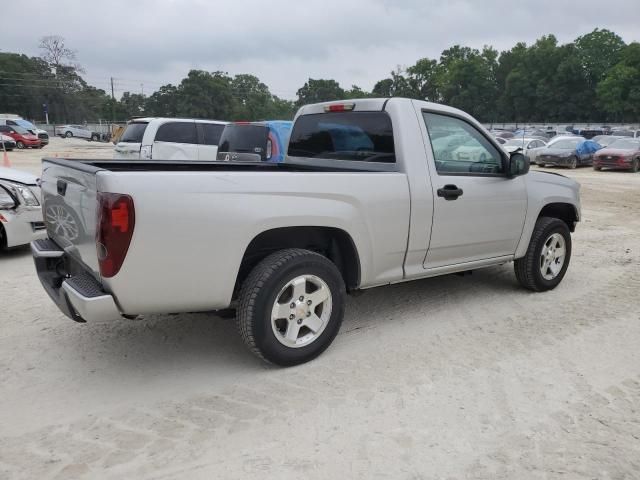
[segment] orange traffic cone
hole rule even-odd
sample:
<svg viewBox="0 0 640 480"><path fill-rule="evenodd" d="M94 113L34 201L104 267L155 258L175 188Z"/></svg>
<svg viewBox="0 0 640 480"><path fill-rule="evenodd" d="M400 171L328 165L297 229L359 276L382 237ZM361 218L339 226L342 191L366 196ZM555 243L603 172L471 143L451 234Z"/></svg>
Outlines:
<svg viewBox="0 0 640 480"><path fill-rule="evenodd" d="M3 156L3 166L9 168L11 167L11 163L10 161L7 153L5 149Z"/></svg>

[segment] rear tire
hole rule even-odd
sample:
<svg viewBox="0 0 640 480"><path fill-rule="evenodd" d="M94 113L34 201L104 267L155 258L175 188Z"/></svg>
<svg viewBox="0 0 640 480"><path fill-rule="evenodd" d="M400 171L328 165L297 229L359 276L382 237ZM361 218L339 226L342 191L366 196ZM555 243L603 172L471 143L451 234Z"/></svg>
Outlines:
<svg viewBox="0 0 640 480"><path fill-rule="evenodd" d="M572 157L568 166L570 169L574 169L577 167L578 163L577 157L573 156L575 157Z"/></svg>
<svg viewBox="0 0 640 480"><path fill-rule="evenodd" d="M73 133L69 131L68 130L65 134L66 139L67 138L69 138L73 137Z"/></svg>
<svg viewBox="0 0 640 480"><path fill-rule="evenodd" d="M16 147L21 150L25 148L25 144L21 141L17 141L16 143Z"/></svg>
<svg viewBox="0 0 640 480"><path fill-rule="evenodd" d="M241 288L237 313L238 328L245 343L254 354L266 361L281 366L293 366L312 360L329 347L339 330L344 315L345 285L342 276L333 262L318 253L301 249L285 249L269 255L252 270ZM313 296L316 292L325 294Z"/></svg>
<svg viewBox="0 0 640 480"><path fill-rule="evenodd" d="M602 169L602 167L598 166L593 166L593 169L596 171L601 171Z"/></svg>
<svg viewBox="0 0 640 480"><path fill-rule="evenodd" d="M640 160L639 158L635 158L632 160L631 167L631 172L633 173L637 173L640 169Z"/></svg>
<svg viewBox="0 0 640 480"><path fill-rule="evenodd" d="M94 135L91 136L91 141L99 141L99 136L94 134Z"/></svg>
<svg viewBox="0 0 640 480"><path fill-rule="evenodd" d="M550 290L556 287L562 280L569 265L571 254L571 237L569 229L565 222L556 218L546 217L540 217L536 222L527 251L524 257L515 260L514 268L517 279L522 286L530 290L538 292ZM561 236L564 242L564 257L558 272L551 278L547 278L543 275L545 252L549 250L549 240L558 239L556 235Z"/></svg>

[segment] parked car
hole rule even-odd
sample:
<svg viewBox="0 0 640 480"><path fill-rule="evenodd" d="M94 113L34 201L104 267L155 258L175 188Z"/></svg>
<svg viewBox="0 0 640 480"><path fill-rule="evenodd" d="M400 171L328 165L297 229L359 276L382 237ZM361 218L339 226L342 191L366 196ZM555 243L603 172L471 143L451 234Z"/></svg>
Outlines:
<svg viewBox="0 0 640 480"><path fill-rule="evenodd" d="M605 131L602 129L575 129L574 133L586 139L591 139L594 137L598 136L605 135Z"/></svg>
<svg viewBox="0 0 640 480"><path fill-rule="evenodd" d="M227 122L213 120L166 118L139 118L129 122L114 150L114 159L143 160L176 160L215 161L217 157L218 143L223 130Z"/></svg>
<svg viewBox="0 0 640 480"><path fill-rule="evenodd" d="M284 161L288 139L290 134L293 121L265 121L263 122L235 122L225 126L219 141L217 159L224 161L266 161L278 163Z"/></svg>
<svg viewBox="0 0 640 480"><path fill-rule="evenodd" d="M504 145L507 141L507 139L502 137L498 137L494 136L494 138L499 144Z"/></svg>
<svg viewBox="0 0 640 480"><path fill-rule="evenodd" d="M45 238L47 234L43 220L40 202L40 189L37 184L37 177L29 173L12 168L0 167L0 250L27 244L35 240Z"/></svg>
<svg viewBox="0 0 640 480"><path fill-rule="evenodd" d="M537 164L541 166L565 166L569 168L575 168L579 166L592 164L594 153L602 147L599 144L591 140L587 140L582 137L577 137L561 138L549 143L546 148L538 151L537 158Z"/></svg>
<svg viewBox="0 0 640 480"><path fill-rule="evenodd" d="M14 125L10 126L6 125L0 125L0 134L11 137L16 142L16 146L18 149L31 148L42 148L42 144L39 138L27 130L21 127Z"/></svg>
<svg viewBox="0 0 640 480"><path fill-rule="evenodd" d="M31 243L36 269L45 290L64 314L77 321L97 321L148 313L205 311L236 308L239 330L249 349L262 358L278 365L295 365L312 359L328 348L338 332L344 313L346 292L490 266L514 261L517 280L528 290L543 291L555 288L565 275L571 256L571 234L580 218L579 184L561 175L530 170L524 155L506 153L479 122L460 110L433 103L401 98L337 101L303 106L295 118L284 163L210 162L206 163L44 159L42 185L45 206L56 204L83 220L84 230L74 241L66 237L56 222L46 223L50 239ZM431 131L472 139L485 149L485 161L460 160L448 155L449 143L431 141Z"/></svg>
<svg viewBox="0 0 640 480"><path fill-rule="evenodd" d="M626 138L626 137L604 134L606 135L601 135L593 137L591 140L592 140L599 144L603 147L605 147L609 145L617 140L621 138Z"/></svg>
<svg viewBox="0 0 640 480"><path fill-rule="evenodd" d="M628 129L614 129L616 130L612 130L612 135L619 136L636 138L640 138L640 130Z"/></svg>
<svg viewBox="0 0 640 480"><path fill-rule="evenodd" d="M517 151L519 149L523 155L524 155L533 163L537 154L538 149L542 149L547 145L545 141L539 138L515 137L508 140L503 146L506 151L510 153Z"/></svg>
<svg viewBox="0 0 640 480"><path fill-rule="evenodd" d="M80 125L63 125L55 127L58 136L62 137L71 138L73 137L85 139L93 141L100 141L100 134Z"/></svg>
<svg viewBox="0 0 640 480"><path fill-rule="evenodd" d="M626 138L620 138L607 147L600 150L595 154L593 161L593 169L600 170L603 168L629 170L635 173L640 170L640 139Z"/></svg>
<svg viewBox="0 0 640 480"><path fill-rule="evenodd" d="M9 136L4 134L0 134L0 150L12 151L16 147L16 143L14 139L13 138Z"/></svg>
<svg viewBox="0 0 640 480"><path fill-rule="evenodd" d="M10 114L0 114L0 125L17 126L21 127L28 130L31 133L37 136L40 140L43 147L49 144L49 135L45 130L37 128L33 123L28 121L24 119L18 115Z"/></svg>

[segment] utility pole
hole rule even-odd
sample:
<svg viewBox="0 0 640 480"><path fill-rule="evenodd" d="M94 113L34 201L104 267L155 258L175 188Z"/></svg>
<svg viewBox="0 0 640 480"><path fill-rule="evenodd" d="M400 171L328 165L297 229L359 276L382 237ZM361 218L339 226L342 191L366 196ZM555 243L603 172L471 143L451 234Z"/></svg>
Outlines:
<svg viewBox="0 0 640 480"><path fill-rule="evenodd" d="M113 77L110 77L111 90L112 100L112 122L115 122L115 101L114 86L114 82Z"/></svg>

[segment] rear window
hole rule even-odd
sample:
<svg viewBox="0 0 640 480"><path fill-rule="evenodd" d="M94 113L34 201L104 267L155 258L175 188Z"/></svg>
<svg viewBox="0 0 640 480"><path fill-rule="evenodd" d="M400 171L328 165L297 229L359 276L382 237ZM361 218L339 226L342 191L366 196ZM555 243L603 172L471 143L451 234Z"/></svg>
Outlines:
<svg viewBox="0 0 640 480"><path fill-rule="evenodd" d="M196 144L198 143L197 137L196 126L195 122L172 122L170 123L166 123L160 126L156 135L155 141L175 143Z"/></svg>
<svg viewBox="0 0 640 480"><path fill-rule="evenodd" d="M199 123L202 129L203 135L203 143L206 145L219 145L220 138L223 131L226 125L221 124L217 124Z"/></svg>
<svg viewBox="0 0 640 480"><path fill-rule="evenodd" d="M222 152L247 153L257 153L262 155L266 148L268 131L266 127L261 125L239 125L227 125L221 135L218 150Z"/></svg>
<svg viewBox="0 0 640 480"><path fill-rule="evenodd" d="M298 117L294 124L289 143L288 156L301 157L370 162L395 163L395 155L392 125L389 117L386 112L337 112L329 113L305 115Z"/></svg>
<svg viewBox="0 0 640 480"><path fill-rule="evenodd" d="M134 123L129 123L126 128L121 138L120 137L120 142L131 143L142 143L143 136L148 124L143 122L136 122Z"/></svg>

